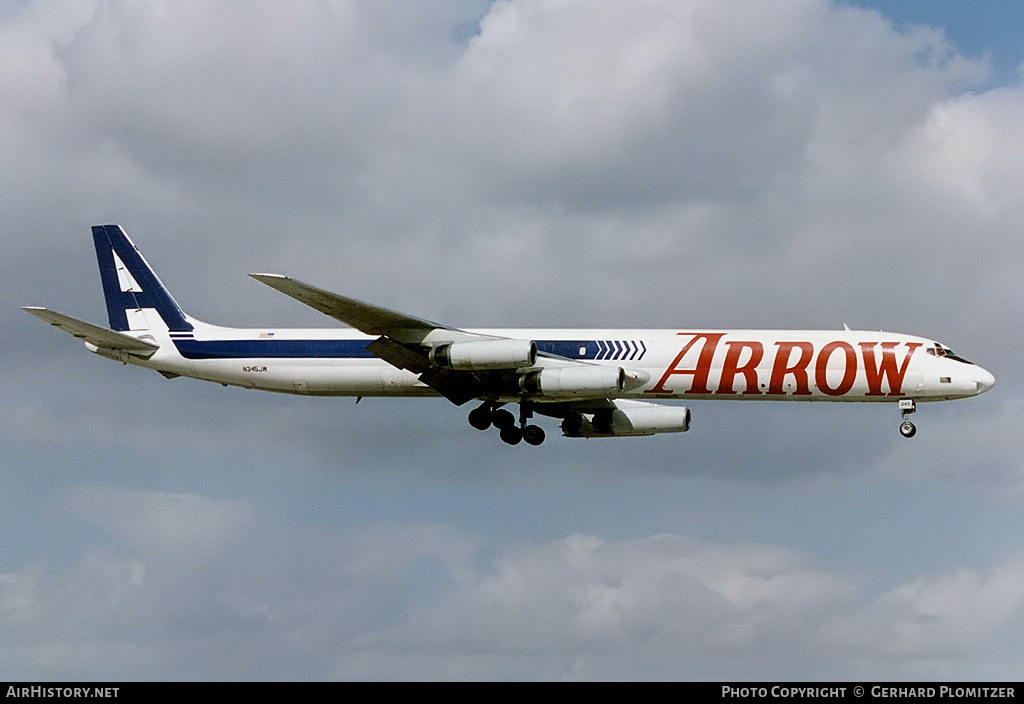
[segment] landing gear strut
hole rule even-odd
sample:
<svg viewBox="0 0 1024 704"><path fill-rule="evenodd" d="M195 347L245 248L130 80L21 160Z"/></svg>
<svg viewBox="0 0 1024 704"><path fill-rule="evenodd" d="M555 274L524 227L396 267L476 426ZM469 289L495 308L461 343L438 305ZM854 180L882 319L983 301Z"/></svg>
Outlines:
<svg viewBox="0 0 1024 704"><path fill-rule="evenodd" d="M526 423L533 415L532 409L525 403L520 403L520 417L519 422L522 439L528 444L536 446L544 442L545 436L543 429L536 425Z"/></svg>
<svg viewBox="0 0 1024 704"><path fill-rule="evenodd" d="M507 444L515 445L523 441L530 445L539 445L545 440L545 433L538 425L527 424L527 420L532 417L532 411L523 403L520 407L520 417L517 425L515 417L509 410L497 408L495 404L486 402L470 412L468 419L471 426L479 430L486 430L492 426L498 429L500 438Z"/></svg>
<svg viewBox="0 0 1024 704"><path fill-rule="evenodd" d="M901 435L906 438L912 438L916 433L916 426L907 417L916 411L916 402L912 399L900 399L899 406L901 412L902 422L899 428Z"/></svg>

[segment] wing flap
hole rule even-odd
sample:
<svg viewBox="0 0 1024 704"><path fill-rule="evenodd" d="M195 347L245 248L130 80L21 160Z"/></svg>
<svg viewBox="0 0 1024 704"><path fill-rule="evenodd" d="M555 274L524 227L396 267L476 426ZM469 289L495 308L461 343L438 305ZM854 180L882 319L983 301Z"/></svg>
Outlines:
<svg viewBox="0 0 1024 704"><path fill-rule="evenodd" d="M147 358L160 348L158 344L140 339L65 315L42 307L26 306L23 310L98 348L121 350Z"/></svg>
<svg viewBox="0 0 1024 704"><path fill-rule="evenodd" d="M365 348L372 354L397 368L408 370L419 375L420 380L458 406L485 393L486 387L473 372L438 368L418 346L434 330L451 331L461 337L480 337L456 329L325 290L280 274L252 273L251 277L337 320L366 334L379 337Z"/></svg>
<svg viewBox="0 0 1024 704"><path fill-rule="evenodd" d="M408 370L414 373L421 374L431 369L432 365L427 355L406 346L386 336L382 336L367 346L366 350L375 356L398 368Z"/></svg>
<svg viewBox="0 0 1024 704"><path fill-rule="evenodd" d="M454 404L461 405L485 393L486 387L473 372L441 369L432 364L426 355L386 336L382 336L366 347L369 352L393 366L408 370L419 375L421 381L437 391Z"/></svg>

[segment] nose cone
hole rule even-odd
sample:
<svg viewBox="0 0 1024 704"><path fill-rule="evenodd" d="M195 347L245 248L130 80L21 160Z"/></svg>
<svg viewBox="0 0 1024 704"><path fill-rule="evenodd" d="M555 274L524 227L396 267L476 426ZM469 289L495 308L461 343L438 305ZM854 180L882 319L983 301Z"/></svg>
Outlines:
<svg viewBox="0 0 1024 704"><path fill-rule="evenodd" d="M989 390L994 386L995 380L994 375L979 366L975 373L975 382L977 385L977 393L979 394Z"/></svg>

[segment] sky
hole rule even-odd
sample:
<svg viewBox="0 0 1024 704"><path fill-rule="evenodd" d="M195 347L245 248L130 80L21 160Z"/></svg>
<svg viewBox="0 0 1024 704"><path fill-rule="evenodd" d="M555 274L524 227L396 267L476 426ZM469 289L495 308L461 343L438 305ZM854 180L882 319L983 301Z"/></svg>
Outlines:
<svg viewBox="0 0 1024 704"><path fill-rule="evenodd" d="M390 0L163 2L25 0L0 4L0 231L0 680L1019 680L1024 650L1024 395L1017 351L1023 347L1024 107L1020 3L662 0ZM294 398L163 377L86 354L80 343L18 310L36 304L101 324L106 322L89 225L121 223L183 307L198 319L229 326L330 327L334 322L246 277L250 271L279 271L330 290L459 327L722 327L887 329L932 337L995 373L997 386L980 398L919 406L915 439L901 438L897 405L694 402L688 434L584 441L559 437L553 424L541 448L511 447L467 425L466 411L443 400Z"/></svg>

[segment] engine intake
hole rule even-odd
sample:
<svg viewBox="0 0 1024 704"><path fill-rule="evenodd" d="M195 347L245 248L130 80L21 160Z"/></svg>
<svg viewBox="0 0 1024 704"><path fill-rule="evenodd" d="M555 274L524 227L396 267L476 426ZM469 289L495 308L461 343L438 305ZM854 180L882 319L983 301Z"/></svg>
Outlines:
<svg viewBox="0 0 1024 704"><path fill-rule="evenodd" d="M429 356L431 362L445 368L464 370L515 369L536 365L537 347L535 341L510 339L493 339L441 344L431 349Z"/></svg>

